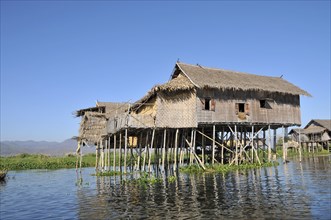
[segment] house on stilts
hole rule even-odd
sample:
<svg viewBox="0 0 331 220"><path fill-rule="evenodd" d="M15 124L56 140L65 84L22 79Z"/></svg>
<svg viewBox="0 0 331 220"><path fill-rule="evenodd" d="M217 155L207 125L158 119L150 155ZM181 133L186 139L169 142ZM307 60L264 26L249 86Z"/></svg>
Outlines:
<svg viewBox="0 0 331 220"><path fill-rule="evenodd" d="M329 119L312 119L303 129L301 128L292 129L289 133L292 137L292 141L293 140L299 143L300 143L305 151L310 152L314 152L319 149L324 149L330 151L331 137L331 120Z"/></svg>
<svg viewBox="0 0 331 220"><path fill-rule="evenodd" d="M122 159L116 162L114 156L112 166L119 165L126 172L128 167L132 166L142 170L151 170L151 163L159 166L161 170L166 168L170 163L175 170L180 165L186 163L191 164L196 162L203 168L205 163L238 164L246 162L253 162L272 161L272 143L276 143L276 129L283 128L283 135L288 127L301 125L300 102L300 95L310 96L310 94L280 77L270 77L193 65L177 62L168 82L164 84L154 86L144 97L120 111L102 120L102 133L94 131L99 134L96 144L97 156L110 154L110 148L114 155L125 153ZM97 108L84 109L77 111L77 116L83 116L80 130L85 131L87 123L83 122L86 113L90 114L91 110L98 112ZM97 157L98 167L110 169L111 164L106 168L107 156ZM80 132L79 140L90 141L84 132ZM262 150L264 157L259 156ZM150 156L153 151L153 158ZM79 145L83 142L78 141ZM110 160L108 155L108 164Z"/></svg>

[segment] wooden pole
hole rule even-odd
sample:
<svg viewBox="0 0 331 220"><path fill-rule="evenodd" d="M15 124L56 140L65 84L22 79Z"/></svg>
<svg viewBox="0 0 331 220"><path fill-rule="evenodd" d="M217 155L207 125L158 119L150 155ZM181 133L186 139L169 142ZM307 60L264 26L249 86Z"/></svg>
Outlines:
<svg viewBox="0 0 331 220"><path fill-rule="evenodd" d="M146 157L148 150L148 140L149 142L148 137L149 139L148 130L146 133L146 138L145 149L144 153L145 152L144 154L142 167L142 171L145 171Z"/></svg>
<svg viewBox="0 0 331 220"><path fill-rule="evenodd" d="M127 134L127 127L125 130L125 141L124 145L125 143L124 147L125 145L124 154L124 173L128 172L127 171L127 144L128 140L127 137L128 139Z"/></svg>
<svg viewBox="0 0 331 220"><path fill-rule="evenodd" d="M111 167L110 162L110 146L111 148L110 141L110 135L108 138L108 145L107 143L108 147L108 169L110 172L111 168L110 165Z"/></svg>
<svg viewBox="0 0 331 220"><path fill-rule="evenodd" d="M283 155L283 161L285 164L286 159L285 144L285 130L283 125L282 128L282 132L283 130L282 135L283 143L282 141Z"/></svg>
<svg viewBox="0 0 331 220"><path fill-rule="evenodd" d="M271 134L270 125L268 125L268 162L271 162Z"/></svg>
<svg viewBox="0 0 331 220"><path fill-rule="evenodd" d="M151 172L151 152L153 148L154 137L155 133L155 127L152 132L152 137L151 141L150 148L151 149L149 155L148 167L148 171Z"/></svg>
<svg viewBox="0 0 331 220"><path fill-rule="evenodd" d="M98 158L99 154L98 156L99 148L99 142L97 142L96 147L96 157L95 170L98 171Z"/></svg>
<svg viewBox="0 0 331 220"><path fill-rule="evenodd" d="M174 158L174 167L173 165L174 172L177 168L177 150L178 138L178 134L179 132L178 127L176 130L175 139Z"/></svg>
<svg viewBox="0 0 331 220"><path fill-rule="evenodd" d="M142 132L140 133L139 142L139 152L138 159L137 170L140 170L140 166L141 168L140 164L142 153Z"/></svg>
<svg viewBox="0 0 331 220"><path fill-rule="evenodd" d="M113 155L113 170L115 173L116 169L116 140L117 142L116 138L116 134L114 134L114 148L113 152L114 150Z"/></svg>
<svg viewBox="0 0 331 220"><path fill-rule="evenodd" d="M214 124L213 127L213 136L212 151L212 165L214 165L215 155L215 143L216 129Z"/></svg>
<svg viewBox="0 0 331 220"><path fill-rule="evenodd" d="M205 161L205 138L202 134L201 137L202 139L201 143L202 141L201 145L202 157L202 162L204 165ZM202 127L202 133L204 133L204 127Z"/></svg>
<svg viewBox="0 0 331 220"><path fill-rule="evenodd" d="M301 149L301 134L300 136L301 132L299 128L299 138L298 142L299 144L298 149L299 147L298 151L299 149L299 162L303 161L302 160Z"/></svg>
<svg viewBox="0 0 331 220"><path fill-rule="evenodd" d="M237 127L235 124L235 135L234 133L235 139L234 137L235 141L235 160L236 158L235 162L237 166L239 164L238 157L238 144L237 131Z"/></svg>
<svg viewBox="0 0 331 220"><path fill-rule="evenodd" d="M222 145L221 150L221 158L222 156L221 160L221 164L224 164L224 148ZM222 127L221 139L221 143L224 144L224 135L223 137L224 133L224 127Z"/></svg>
<svg viewBox="0 0 331 220"><path fill-rule="evenodd" d="M119 144L119 162L120 172L122 172L122 133L120 130L119 139L120 137Z"/></svg>
<svg viewBox="0 0 331 220"><path fill-rule="evenodd" d="M79 157L81 153L81 148L80 141L77 142L76 157L76 172L78 169L78 165Z"/></svg>
<svg viewBox="0 0 331 220"><path fill-rule="evenodd" d="M193 149L191 149L190 154L190 165L192 165L193 161ZM193 143L194 133L192 128L191 133L191 137L190 146L193 146Z"/></svg>
<svg viewBox="0 0 331 220"><path fill-rule="evenodd" d="M166 140L167 132L165 128L164 130L163 138L163 142L162 157L162 166L164 172L165 170L165 162L166 146Z"/></svg>

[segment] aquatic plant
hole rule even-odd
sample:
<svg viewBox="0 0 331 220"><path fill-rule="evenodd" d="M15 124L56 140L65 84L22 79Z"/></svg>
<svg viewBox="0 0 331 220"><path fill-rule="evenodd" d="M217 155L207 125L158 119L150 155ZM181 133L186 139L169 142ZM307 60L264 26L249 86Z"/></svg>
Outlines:
<svg viewBox="0 0 331 220"><path fill-rule="evenodd" d="M119 171L105 171L103 172L97 172L96 174L92 174L92 176L112 176L119 175L122 173Z"/></svg>
<svg viewBox="0 0 331 220"><path fill-rule="evenodd" d="M5 157L0 157L0 169L13 170L37 169L50 169L71 168L76 168L76 157L52 157L47 155L37 154L18 154L20 155ZM91 167L95 166L95 158L91 155L83 155L82 167Z"/></svg>
<svg viewBox="0 0 331 220"><path fill-rule="evenodd" d="M244 170L257 168L264 167L277 166L278 164L278 162L268 162L260 164L256 163L247 163L238 165L234 165L224 164L225 165L220 164L210 165L206 165L206 170L204 170L197 165L193 165L185 166L180 168L180 172L190 174L207 172L208 173L224 173L232 171L240 170Z"/></svg>

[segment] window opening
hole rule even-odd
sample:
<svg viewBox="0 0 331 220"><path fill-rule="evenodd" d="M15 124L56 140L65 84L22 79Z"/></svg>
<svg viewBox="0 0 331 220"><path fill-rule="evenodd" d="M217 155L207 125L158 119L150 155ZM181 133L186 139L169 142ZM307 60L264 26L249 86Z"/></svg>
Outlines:
<svg viewBox="0 0 331 220"><path fill-rule="evenodd" d="M239 103L238 106L239 110L238 108L239 112L240 112L244 113L245 111L245 104L243 103Z"/></svg>
<svg viewBox="0 0 331 220"><path fill-rule="evenodd" d="M205 98L205 101L204 106L205 104L204 109L207 110L211 110L211 99L209 98Z"/></svg>
<svg viewBox="0 0 331 220"><path fill-rule="evenodd" d="M267 105L266 100L260 100L260 108L267 108Z"/></svg>

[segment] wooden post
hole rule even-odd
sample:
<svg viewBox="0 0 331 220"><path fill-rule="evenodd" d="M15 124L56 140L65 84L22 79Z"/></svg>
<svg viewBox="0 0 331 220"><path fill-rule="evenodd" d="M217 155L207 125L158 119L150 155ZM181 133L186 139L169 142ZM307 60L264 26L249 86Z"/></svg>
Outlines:
<svg viewBox="0 0 331 220"><path fill-rule="evenodd" d="M215 154L215 140L216 132L215 123L213 126L213 135L212 150L212 163L214 166Z"/></svg>
<svg viewBox="0 0 331 220"><path fill-rule="evenodd" d="M303 161L302 160L301 149L301 134L300 136L301 132L299 128L299 138L298 142L299 146L298 145L299 150L298 148L299 152L299 162Z"/></svg>
<svg viewBox="0 0 331 220"><path fill-rule="evenodd" d="M98 170L98 158L99 154L98 156L99 148L99 144L97 141L96 148L96 159L95 168L97 172Z"/></svg>
<svg viewBox="0 0 331 220"><path fill-rule="evenodd" d="M142 132L140 133L139 142L139 152L138 159L137 170L140 170L140 164L142 152Z"/></svg>
<svg viewBox="0 0 331 220"><path fill-rule="evenodd" d="M119 139L120 137L119 144L119 162L120 172L122 172L122 133L121 130L119 135L120 135Z"/></svg>
<svg viewBox="0 0 331 220"><path fill-rule="evenodd" d="M254 162L254 126L252 126L251 135L251 158L253 164Z"/></svg>
<svg viewBox="0 0 331 220"><path fill-rule="evenodd" d="M204 165L205 161L205 152L204 154L205 150L205 138L202 134L201 137L202 139L201 143L202 141L201 146L202 156L202 160L201 160ZM202 133L204 133L204 127L202 127Z"/></svg>
<svg viewBox="0 0 331 220"><path fill-rule="evenodd" d="M165 170L165 162L166 146L166 140L167 132L165 128L164 130L163 138L163 142L162 157L162 166L164 172Z"/></svg>
<svg viewBox="0 0 331 220"><path fill-rule="evenodd" d="M174 155L174 167L173 165L174 172L177 168L177 149L178 139L178 135L179 131L177 127L176 131L175 138Z"/></svg>
<svg viewBox="0 0 331 220"><path fill-rule="evenodd" d="M107 143L108 145L107 140L108 139L105 139L104 148L104 170L106 171L107 170L108 160L107 162L108 157L108 153L107 146L108 148Z"/></svg>
<svg viewBox="0 0 331 220"><path fill-rule="evenodd" d="M153 148L154 137L155 133L155 127L152 132L152 137L150 147L151 150L149 154L148 169L149 172L151 172L151 152Z"/></svg>
<svg viewBox="0 0 331 220"><path fill-rule="evenodd" d="M271 155L271 134L270 125L268 125L268 162L271 162L271 158L272 160Z"/></svg>
<svg viewBox="0 0 331 220"><path fill-rule="evenodd" d="M235 161L236 165L240 164L238 162L238 145L237 141L238 143L237 138L237 127L235 124L235 133L234 134L235 138L234 136L235 144Z"/></svg>
<svg viewBox="0 0 331 220"><path fill-rule="evenodd" d="M124 154L124 173L128 172L127 171L127 144L128 140L127 133L127 127L125 130L125 141L124 145L125 143L124 147L125 145Z"/></svg>
<svg viewBox="0 0 331 220"><path fill-rule="evenodd" d="M100 161L100 165L102 172L104 168L104 152L102 140L101 138L100 143L101 150Z"/></svg>
<svg viewBox="0 0 331 220"><path fill-rule="evenodd" d="M191 133L191 137L190 146L194 146L193 145L194 132L192 128ZM193 147L190 152L190 165L192 165L193 161Z"/></svg>
<svg viewBox="0 0 331 220"><path fill-rule="evenodd" d="M144 154L142 167L142 171L145 171L146 157L148 150L148 137L149 139L148 130L146 133L146 138L145 149L144 153L145 152Z"/></svg>
<svg viewBox="0 0 331 220"><path fill-rule="evenodd" d="M110 143L110 135L108 138L108 145L107 143L108 147L108 170L110 171L111 170L110 165L110 146L111 148Z"/></svg>
<svg viewBox="0 0 331 220"><path fill-rule="evenodd" d="M285 164L286 160L286 151L285 147L286 149L285 144L285 131L284 126L282 126L282 130L283 130L282 134L283 142L283 161Z"/></svg>
<svg viewBox="0 0 331 220"><path fill-rule="evenodd" d="M221 164L224 164L224 147L222 146L221 148L221 158L222 156L221 160ZM224 133L224 127L222 127L221 140L222 145L223 145L224 145L224 135L223 137Z"/></svg>
<svg viewBox="0 0 331 220"><path fill-rule="evenodd" d="M82 165L83 151L82 153L83 149L84 148L80 147L80 170L81 172ZM80 142L79 145L81 144Z"/></svg>
<svg viewBox="0 0 331 220"><path fill-rule="evenodd" d="M116 140L117 142L116 138L116 134L114 134L114 148L113 152L114 150L113 155L113 170L115 173L116 169Z"/></svg>
<svg viewBox="0 0 331 220"><path fill-rule="evenodd" d="M81 153L81 148L80 141L77 142L76 157L76 172L78 169L78 165L79 157Z"/></svg>

